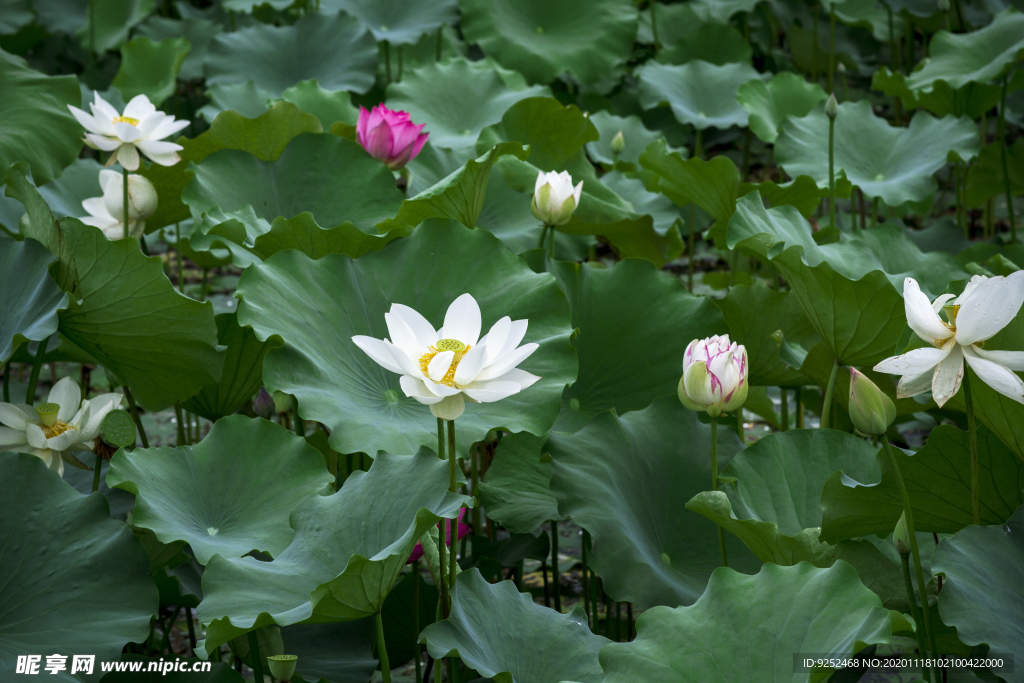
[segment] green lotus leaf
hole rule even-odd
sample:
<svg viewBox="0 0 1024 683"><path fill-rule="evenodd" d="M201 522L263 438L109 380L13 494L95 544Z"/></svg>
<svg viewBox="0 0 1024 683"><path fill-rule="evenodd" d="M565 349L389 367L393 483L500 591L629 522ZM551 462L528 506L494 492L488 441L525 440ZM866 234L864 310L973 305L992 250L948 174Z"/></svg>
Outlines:
<svg viewBox="0 0 1024 683"><path fill-rule="evenodd" d="M329 16L312 13L303 16L292 25L279 27L265 24L258 24L216 36L210 45L205 67L206 81L209 85L237 83L253 78L255 86L269 92L271 97L280 97L284 91L302 81L316 78L321 86L329 90L347 90L363 94L373 85L377 59L377 46L373 38L357 19L344 13Z"/></svg>
<svg viewBox="0 0 1024 683"><path fill-rule="evenodd" d="M761 77L749 64L733 63L720 66L699 60L694 60L680 66L667 65L652 61L639 68L635 72L640 81L639 100L645 110L668 104L678 122L691 125L700 130L708 128L728 129L732 126L747 126L749 113L737 102L737 92L742 84Z"/></svg>
<svg viewBox="0 0 1024 683"><path fill-rule="evenodd" d="M419 568L419 564L414 564L411 571L403 575L401 579L388 594L381 612L388 655L392 668L399 668L413 659L416 655L419 636L423 628L435 622L436 609L439 599L439 593L435 586L426 582Z"/></svg>
<svg viewBox="0 0 1024 683"><path fill-rule="evenodd" d="M713 301L723 314L732 340L744 345L748 355L748 377L751 385L797 387L812 384L806 377L786 364L779 356L780 343L772 339L771 335L780 329L783 333L785 341L811 347L817 336L793 292L773 291L760 282L749 286L737 285L731 287L725 297Z"/></svg>
<svg viewBox="0 0 1024 683"><path fill-rule="evenodd" d="M778 184L771 180L766 180L760 183L740 183L740 194L745 195L757 190L769 206L791 205L796 207L804 217L810 220L821 204L821 200L828 196L828 190L819 188L812 178L802 174L788 183ZM844 178L839 178L836 182L835 194L837 198L848 198L852 191L852 185Z"/></svg>
<svg viewBox="0 0 1024 683"><path fill-rule="evenodd" d="M548 83L566 72L583 84L595 84L621 72L631 53L637 26L637 11L631 0L592 0L584 6L571 4L554 7L544 0L460 0L461 28L467 42L478 44L485 54L492 57L505 67L521 72L532 83Z"/></svg>
<svg viewBox="0 0 1024 683"><path fill-rule="evenodd" d="M291 249L301 251L314 260L330 254L345 254L353 258L357 258L368 252L381 250L392 240L409 234L408 228L392 230L381 236L367 234L348 221L329 229L321 228L310 213L303 212L291 219L280 217L274 220L269 231L256 237L251 250L264 260L280 251Z"/></svg>
<svg viewBox="0 0 1024 683"><path fill-rule="evenodd" d="M99 173L104 167L93 159L79 158L66 168L60 177L38 188L39 192L56 218L61 218L69 216L76 217L87 215L82 203L85 199L102 195L102 189L99 182ZM17 204L19 210L23 212L25 208Z"/></svg>
<svg viewBox="0 0 1024 683"><path fill-rule="evenodd" d="M878 90L891 97L898 97L909 111L920 107L939 117L950 115L958 117L965 116L976 120L1000 102L1001 90L999 86L973 82L967 83L958 89L954 89L941 80L935 82L930 91L912 90L906 85L906 76L900 72L890 72L886 66L873 73L871 85L872 89Z"/></svg>
<svg viewBox="0 0 1024 683"><path fill-rule="evenodd" d="M18 164L7 175L6 193L25 204L29 218L25 234L40 241L59 257L54 278L60 287L76 298L60 316L59 331L132 389L137 401L150 410L158 410L187 398L219 378L224 357L218 351L212 304L197 302L179 293L164 275L160 259L143 256L133 238L109 242L100 230L67 217L58 225L40 196L25 178L26 165Z"/></svg>
<svg viewBox="0 0 1024 683"><path fill-rule="evenodd" d="M749 113L749 128L763 142L774 144L787 117L801 118L810 114L817 104L826 100L828 96L820 85L808 82L800 75L790 72L775 74L770 81L754 79L742 84L737 91L737 102Z"/></svg>
<svg viewBox="0 0 1024 683"><path fill-rule="evenodd" d="M893 36L903 36L905 29L904 15L900 11L895 2L880 4L876 3L871 0L845 0L829 7L834 7L837 19L848 26L868 29L876 40L880 42L886 42ZM826 51L828 43L823 43ZM887 11L891 6L892 12Z"/></svg>
<svg viewBox="0 0 1024 683"><path fill-rule="evenodd" d="M379 366L351 341L352 335L363 334L380 339L388 336L384 316L393 302L409 305L435 324L440 324L451 301L467 291L480 303L485 330L502 316L530 320L525 342L537 342L541 346L521 367L543 378L524 392L494 403L470 404L456 422L457 442L462 450L496 427L542 435L555 423L563 387L576 378L576 355L568 343L571 328L569 308L551 276L534 274L526 263L506 250L495 237L482 230L470 231L456 224L427 221L409 236L354 261L347 256L328 255L316 261L292 251L280 252L261 265L252 266L243 274L238 287L240 324L252 327L261 340L276 334L284 340L284 347L270 352L264 362L264 381L270 388L297 396L302 417L321 422L331 430L331 446L339 453L413 450L422 445L435 447L437 440L436 421L427 407L404 395L397 375ZM324 329L334 331L325 338Z"/></svg>
<svg viewBox="0 0 1024 683"><path fill-rule="evenodd" d="M836 562L831 568L819 569L806 562L787 567L767 563L756 576L746 576L726 568L717 569L701 599L693 606L676 608L658 607L643 613L637 621L637 637L633 642L607 645L600 658L607 683L642 680L652 683L729 683L740 680L785 682L828 679L829 670L806 674L794 674L794 653L831 653L838 656L851 655L865 644L889 642L891 635L889 611L882 608L880 598L862 584L855 570L844 562Z"/></svg>
<svg viewBox="0 0 1024 683"><path fill-rule="evenodd" d="M610 640L590 632L586 616L578 606L571 614L561 614L534 603L529 593L520 593L512 581L501 581L492 585L474 568L460 574L457 580L450 618L425 628L420 638L427 643L427 652L437 660L450 654L457 656L469 667L497 683L528 681L539 683L557 683L570 680L582 683L596 683L603 680L597 652Z"/></svg>
<svg viewBox="0 0 1024 683"><path fill-rule="evenodd" d="M358 109L352 105L350 92L342 91L332 91L324 89L314 78L297 84L285 90L282 94L282 99L297 105L302 111L314 115L321 123L324 131L329 131L333 123L340 121L353 125L357 122L359 113Z"/></svg>
<svg viewBox="0 0 1024 683"><path fill-rule="evenodd" d="M196 112L200 117L208 121L213 121L217 116L226 111L233 111L249 118L254 118L265 112L270 102L274 99L274 95L269 89L257 86L251 78L243 82L208 85L205 94L211 100Z"/></svg>
<svg viewBox="0 0 1024 683"><path fill-rule="evenodd" d="M3 0L0 4L0 35L8 35L17 33L22 27L31 23L35 19L30 0Z"/></svg>
<svg viewBox="0 0 1024 683"><path fill-rule="evenodd" d="M833 547L834 560L842 560L854 567L864 584L878 595L886 609L909 613L911 612L899 556L891 558L885 554L869 540L847 540ZM873 540L882 547L892 547L891 538ZM919 534L919 545L926 550L925 540ZM927 541L933 544L933 539L929 533Z"/></svg>
<svg viewBox="0 0 1024 683"><path fill-rule="evenodd" d="M700 60L719 65L735 62L751 62L752 48L741 32L724 20L711 17L706 5L697 2L665 5L660 3L655 7L659 48L657 55L659 62L673 64L683 64L692 60ZM655 43L652 29L650 4L647 11L641 13L638 42L650 44Z"/></svg>
<svg viewBox="0 0 1024 683"><path fill-rule="evenodd" d="M0 291L5 292L0 304L0 363L7 361L21 343L28 341L40 342L56 332L58 324L58 311L68 307L68 295L59 288L49 275L48 267L56 259L47 249L34 240L29 239L19 242L0 232Z"/></svg>
<svg viewBox="0 0 1024 683"><path fill-rule="evenodd" d="M107 0L97 5L92 11L83 12L86 24L77 30L78 39L83 46L90 47L98 54L120 47L127 39L132 28L144 20L154 9L156 0ZM37 3L43 5L50 3ZM88 3L84 3L88 8Z"/></svg>
<svg viewBox="0 0 1024 683"><path fill-rule="evenodd" d="M221 149L189 169L195 175L183 192L182 199L196 216L219 206L223 211L233 211L251 205L259 217L269 222L280 216L290 218L304 211L312 212L318 224L337 225L349 219L361 228L368 229L396 212L403 197L395 185L393 173L384 165L371 157L357 144L333 135L304 134L294 138L276 161L265 161L245 151L234 149Z"/></svg>
<svg viewBox="0 0 1024 683"><path fill-rule="evenodd" d="M194 446L153 448L117 452L107 475L108 485L135 493L134 525L153 530L160 542L187 541L201 564L208 565L212 556L240 557L256 549L278 557L291 543L294 533L288 523L289 515L304 498L324 492L333 479L326 469L322 455L306 443L304 439L267 420L236 415L217 420L207 436Z"/></svg>
<svg viewBox="0 0 1024 683"><path fill-rule="evenodd" d="M613 410L599 415L573 436L553 431L547 445L554 464L550 488L558 502L559 512L590 532L594 544L589 563L603 579L606 592L613 600L628 601L641 606L693 604L703 592L713 569L720 564L716 526L680 503L710 486L710 425L700 424L696 413L685 409L674 394L656 399L648 408L619 417ZM726 539L730 566L753 572L760 563L738 540L730 536ZM733 430L723 429L719 431L719 467L742 448Z"/></svg>
<svg viewBox="0 0 1024 683"><path fill-rule="evenodd" d="M417 43L424 34L435 34L442 25L455 25L458 21L458 0L439 0L435 2L410 4L401 0L322 0L322 4L318 6L321 12L336 12L340 10L354 16L372 33L377 42L385 41L393 45L409 45Z"/></svg>
<svg viewBox="0 0 1024 683"><path fill-rule="evenodd" d="M958 636L967 644L987 643L996 652L1022 652L1024 638L1019 627L1020 616L1024 611L1024 549L1020 537L1024 529L1024 507L1019 507L1006 524L993 526L970 526L943 541L936 550L932 560L932 571L945 576L938 606L943 621L956 628ZM1024 679L1024 672L999 673L1009 683L1021 683Z"/></svg>
<svg viewBox="0 0 1024 683"><path fill-rule="evenodd" d="M483 128L500 122L503 115L513 104L527 98L549 96L550 92L545 87L528 85L520 74L502 68L490 60L475 61L459 58L448 61L430 64L405 74L400 83L392 83L387 90L389 106L409 112L414 123L426 123L425 132L430 132L430 143L436 147L455 150L463 161L473 157L475 141Z"/></svg>
<svg viewBox="0 0 1024 683"><path fill-rule="evenodd" d="M109 517L106 499L100 494L83 496L49 470L41 459L31 455L5 452L0 455L0 465L6 475L3 479L5 551L0 556L0 571L6 587L5 607L0 618L0 672L13 679L15 662L19 655L38 655L57 651L68 656L68 670L48 675L52 680L68 683L100 680L102 673L97 663L92 675L69 675L71 655L94 655L99 661L116 661L127 642L143 642L149 633L150 617L158 609L158 593L149 574L149 560L128 526Z"/></svg>
<svg viewBox="0 0 1024 683"><path fill-rule="evenodd" d="M733 15L741 12L752 13L762 0L696 0L695 4L699 7L699 12L721 23L727 23Z"/></svg>
<svg viewBox="0 0 1024 683"><path fill-rule="evenodd" d="M736 455L719 476L736 482L718 491L704 491L691 498L686 507L701 514L741 539L761 561L791 566L804 559L819 566L832 565L833 547L819 541L819 528L822 524L821 490L833 472L841 470L851 477L865 479L877 475L876 457L877 449L868 442L851 434L829 429L800 429L770 434Z"/></svg>
<svg viewBox="0 0 1024 683"><path fill-rule="evenodd" d="M965 202L968 206L980 207L988 200L998 196L1005 196L1006 184L1002 163L1002 146L997 142L983 148L975 164L972 164L968 172ZM1007 163L1009 174L1011 195L1024 195L1024 139L1019 138L1006 149Z"/></svg>
<svg viewBox="0 0 1024 683"><path fill-rule="evenodd" d="M951 425L940 425L933 429L924 447L911 456L898 449L894 451L913 506L915 528L922 532L955 533L972 523L970 473L970 453L967 433ZM822 538L830 542L872 534L890 534L903 511L902 500L886 456L880 452L878 463L881 473L880 482L876 471L874 475L835 472L824 486L821 497L823 511ZM1024 467L990 431L982 427L978 432L979 481L982 519L984 524L1003 524L1024 501Z"/></svg>
<svg viewBox="0 0 1024 683"><path fill-rule="evenodd" d="M270 229L266 221L257 217L251 206L226 213L217 206L196 220L190 221L181 231L179 240L177 225L173 234L169 229L162 234L167 243L181 249L183 255L201 268L213 269L231 263L245 269L259 258L244 246L266 233Z"/></svg>
<svg viewBox="0 0 1024 683"><path fill-rule="evenodd" d="M954 34L944 31L937 32L929 44L929 59L922 68L910 74L906 80L906 86L912 90L932 91L937 81L943 81L952 88L958 89L971 82L984 83L1000 77L1016 62L1024 56L1024 14L1009 6L996 15L988 26L965 34Z"/></svg>
<svg viewBox="0 0 1024 683"><path fill-rule="evenodd" d="M0 50L0 174L5 175L14 163L21 161L29 164L35 183L42 185L61 175L62 170L74 161L82 148L83 129L67 109L67 105L80 106L82 97L75 76L47 76L29 68L23 59Z"/></svg>
<svg viewBox="0 0 1024 683"><path fill-rule="evenodd" d="M542 456L546 436L535 436L527 433L505 435L500 442L484 478L479 484L479 500L486 509L488 517L500 523L513 534L530 534L543 523L558 518L557 502L550 491L551 467L550 459Z"/></svg>
<svg viewBox="0 0 1024 683"><path fill-rule="evenodd" d="M580 156L584 144L600 139L598 130L586 114L574 105L564 106L556 99L548 97L531 97L517 102L505 111L499 123L482 130L477 142L477 155L483 155L499 142L514 141L530 145L529 164L510 159L502 161L499 165L507 177L512 173L505 168L529 166L526 171L532 171L528 190L532 195L537 168L542 171L565 170Z"/></svg>
<svg viewBox="0 0 1024 683"><path fill-rule="evenodd" d="M236 312L216 315L219 344L226 347L223 370L220 381L205 387L197 394L181 404L186 409L213 422L237 412L252 400L262 385L262 369L264 356L274 345L271 341L260 342L250 328L243 328L238 325Z"/></svg>
<svg viewBox="0 0 1024 683"><path fill-rule="evenodd" d="M976 125L967 118L956 119L950 116L938 120L924 111L915 114L907 128L891 127L885 119L875 116L868 100L841 103L835 123L834 148L834 168L837 175L841 173L868 198L876 197L893 207L909 202L919 202L930 198L937 190L934 174L954 158L968 160L977 155L979 147ZM828 187L828 119L820 107L806 117L786 119L775 147L778 162L790 176L809 175L823 188Z"/></svg>
<svg viewBox="0 0 1024 683"><path fill-rule="evenodd" d="M589 117L601 137L597 140L586 143L586 149L589 156L594 162L604 164L614 164L614 156L611 150L611 142L619 131L623 133L624 148L618 157L619 161L635 164L639 162L640 155L649 144L664 137L659 133L648 130L638 116L621 117L611 114L606 111L592 113Z"/></svg>
<svg viewBox="0 0 1024 683"><path fill-rule="evenodd" d="M651 263L636 259L627 259L608 269L594 268L586 264L556 262L549 265L569 301L573 316L572 325L578 331L573 343L579 355L579 377L563 394L561 411L555 430L575 433L600 413L613 409L619 414L647 407L655 398L668 394L675 395L682 372L682 360L687 345L691 340L726 331L721 316L709 298L691 295L679 279L660 272Z"/></svg>
<svg viewBox="0 0 1024 683"><path fill-rule="evenodd" d="M305 681L329 680L333 683L367 683L379 665L372 651L373 642L375 635L373 618L349 622L324 624L302 624L289 626L281 630L285 652L298 656L296 672ZM390 639L386 639L390 655L392 647Z"/></svg>
<svg viewBox="0 0 1024 683"><path fill-rule="evenodd" d="M270 563L251 558L227 558L217 555L211 559L203 576L204 601L198 606L199 621L206 626L205 648L207 652L236 636L270 624L286 625L360 619L378 612L419 537L442 518L455 518L461 505L473 504L472 498L448 492L448 464L424 448L414 456L395 456L380 451L368 472L351 474L335 495L309 497L295 508L290 517L295 536L291 544Z"/></svg>
<svg viewBox="0 0 1024 683"><path fill-rule="evenodd" d="M631 204L637 213L650 215L652 219L654 232L660 236L670 236L670 232L675 228L682 230L683 224L679 209L674 203L662 194L648 191L641 180L635 177L629 177L618 171L612 171L602 175L600 181L612 190L619 196Z"/></svg>
<svg viewBox="0 0 1024 683"><path fill-rule="evenodd" d="M387 220L378 226L378 231L384 233L403 227L413 227L430 218L448 218L456 220L469 228L474 228L483 206L491 169L500 156L509 155L522 160L528 156L530 149L515 142L496 144L488 153L477 159L471 159L463 166L433 186L411 198L404 200L395 218Z"/></svg>
<svg viewBox="0 0 1024 683"><path fill-rule="evenodd" d="M119 69L112 82L121 92L123 97L127 100L144 93L158 109L165 100L173 94L176 88L178 73L191 47L189 41L183 37L171 38L158 42L146 37L139 37L123 45L121 49L121 63Z"/></svg>
<svg viewBox="0 0 1024 683"><path fill-rule="evenodd" d="M252 13L254 9L260 7L264 4L275 10L284 10L292 3L288 0L222 0L223 9L229 11L247 13Z"/></svg>
<svg viewBox="0 0 1024 683"><path fill-rule="evenodd" d="M181 20L170 19L153 14L135 29L134 36L146 36L156 42L182 37L186 39L191 47L180 66L179 77L184 80L195 80L203 78L203 66L211 40L222 31L221 25L213 21L196 17L185 17Z"/></svg>

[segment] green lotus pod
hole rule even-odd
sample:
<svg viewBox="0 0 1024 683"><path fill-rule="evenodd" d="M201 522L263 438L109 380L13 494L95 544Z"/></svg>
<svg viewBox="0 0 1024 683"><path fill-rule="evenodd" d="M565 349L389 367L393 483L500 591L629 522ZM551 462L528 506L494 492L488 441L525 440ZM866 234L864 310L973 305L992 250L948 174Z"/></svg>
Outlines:
<svg viewBox="0 0 1024 683"><path fill-rule="evenodd" d="M896 416L896 409L891 399L887 396L864 374L851 367L851 376L849 400L849 413L855 428L860 432L867 435L883 435L887 429L893 422Z"/></svg>
<svg viewBox="0 0 1024 683"><path fill-rule="evenodd" d="M280 681L290 681L295 671L298 657L297 655L281 654L283 655L276 655L268 656L267 660L272 676Z"/></svg>
<svg viewBox="0 0 1024 683"><path fill-rule="evenodd" d="M123 410L112 410L104 417L100 427L100 435L104 443L113 448L127 447L136 443L136 425L130 414Z"/></svg>

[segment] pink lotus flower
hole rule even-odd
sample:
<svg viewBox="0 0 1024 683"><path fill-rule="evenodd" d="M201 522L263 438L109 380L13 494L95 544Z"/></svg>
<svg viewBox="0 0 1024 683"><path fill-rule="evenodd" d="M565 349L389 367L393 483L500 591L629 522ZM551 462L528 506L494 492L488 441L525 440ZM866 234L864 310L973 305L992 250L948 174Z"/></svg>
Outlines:
<svg viewBox="0 0 1024 683"><path fill-rule="evenodd" d="M462 522L468 508L461 508L458 518L458 539L461 539L470 532L470 526ZM421 543L417 542L407 561L407 564L414 563L423 556L423 548ZM446 545L451 547L451 527L445 519L445 527L447 531L446 536Z"/></svg>
<svg viewBox="0 0 1024 683"><path fill-rule="evenodd" d="M393 111L381 104L376 106L370 112L360 106L360 113L356 128L358 142L371 156L383 162L392 170L399 170L419 154L430 134L421 132L426 124L415 125L411 122L409 114L403 111Z"/></svg>
<svg viewBox="0 0 1024 683"><path fill-rule="evenodd" d="M715 335L703 340L697 339L690 342L685 351L683 365L684 372L677 388L680 400L687 409L707 412L712 417L739 409L745 401L748 393L747 354L744 346L731 342L728 335Z"/></svg>

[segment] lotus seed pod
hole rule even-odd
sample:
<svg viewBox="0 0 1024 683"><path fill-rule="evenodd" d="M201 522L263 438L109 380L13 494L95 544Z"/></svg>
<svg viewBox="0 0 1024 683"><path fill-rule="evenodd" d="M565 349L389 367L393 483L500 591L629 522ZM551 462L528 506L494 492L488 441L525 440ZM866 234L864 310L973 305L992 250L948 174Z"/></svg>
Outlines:
<svg viewBox="0 0 1024 683"><path fill-rule="evenodd" d="M830 95L825 107L825 112L827 116L831 119L835 119L838 114L838 104L836 99L834 93Z"/></svg>
<svg viewBox="0 0 1024 683"><path fill-rule="evenodd" d="M905 511L901 516L895 528L893 536L893 542L896 549L900 555L906 555L911 553L911 546L909 533L906 520Z"/></svg>
<svg viewBox="0 0 1024 683"><path fill-rule="evenodd" d="M282 654L284 655L276 655L268 656L267 660L272 677L284 682L290 681L295 671L298 657L295 655Z"/></svg>
<svg viewBox="0 0 1024 683"><path fill-rule="evenodd" d="M851 367L851 374L849 400L849 413L855 428L860 432L867 435L883 435L896 418L896 409L891 399L887 396L864 374Z"/></svg>
<svg viewBox="0 0 1024 683"><path fill-rule="evenodd" d="M110 411L103 419L100 428L100 436L105 444L115 449L135 445L137 432L135 422L129 413L123 410L118 409Z"/></svg>
<svg viewBox="0 0 1024 683"><path fill-rule="evenodd" d="M620 129L614 137L611 143L611 150L614 155L618 155L622 153L625 147L625 142L623 133Z"/></svg>

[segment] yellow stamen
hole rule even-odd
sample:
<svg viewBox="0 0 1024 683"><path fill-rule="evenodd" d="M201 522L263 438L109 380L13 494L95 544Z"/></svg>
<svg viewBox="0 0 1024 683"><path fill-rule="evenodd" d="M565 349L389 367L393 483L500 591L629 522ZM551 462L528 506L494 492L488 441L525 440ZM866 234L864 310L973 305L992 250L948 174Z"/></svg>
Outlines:
<svg viewBox="0 0 1024 683"><path fill-rule="evenodd" d="M78 431L76 426L57 420L51 425L40 425L45 437L48 439L53 438L61 434L70 430Z"/></svg>
<svg viewBox="0 0 1024 683"><path fill-rule="evenodd" d="M439 383L454 388L454 377L460 361L472 347L453 340L441 340L436 344L446 350L450 350L454 352L454 357L448 370ZM422 355L419 360L420 368L424 375L429 376L428 368L431 361L440 351L436 346L430 346L427 353ZM461 350L456 350L457 347L462 347Z"/></svg>
<svg viewBox="0 0 1024 683"><path fill-rule="evenodd" d="M139 120L135 118L124 116L118 116L113 119L113 123L123 122L128 123L133 126L137 126L139 124Z"/></svg>

